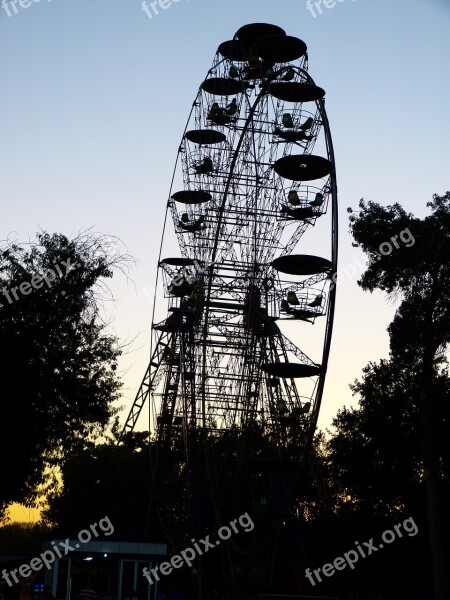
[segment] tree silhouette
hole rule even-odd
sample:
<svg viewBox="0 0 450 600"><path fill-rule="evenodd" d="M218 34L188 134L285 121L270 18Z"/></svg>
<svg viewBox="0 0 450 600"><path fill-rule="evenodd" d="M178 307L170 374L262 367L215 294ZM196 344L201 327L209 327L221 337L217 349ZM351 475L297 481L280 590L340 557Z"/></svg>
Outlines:
<svg viewBox="0 0 450 600"><path fill-rule="evenodd" d="M0 375L1 387L0 418L0 465L2 476L0 508L13 501L31 502L55 465L60 464L63 457L76 448L82 447L88 437L103 430L114 413L112 404L117 398L120 385L115 370L120 350L114 337L106 333L106 324L101 320L100 311L107 289L102 280L112 277L114 267L124 268L128 259L119 255L116 243L109 238L83 234L72 240L62 235L43 233L27 248L11 243L5 244L0 254Z"/></svg>
<svg viewBox="0 0 450 600"><path fill-rule="evenodd" d="M114 526L114 536L137 540L146 538L144 527L149 512L150 476L150 446L148 442L148 433L142 433L128 433L124 445L118 446L112 442L100 444L91 443L70 455L61 467L61 485L47 496L48 507L43 514L44 522L56 526L60 535L71 536L107 515Z"/></svg>
<svg viewBox="0 0 450 600"><path fill-rule="evenodd" d="M367 399L373 396L373 384L379 387L378 397L388 396L394 392L400 400L401 411L396 415L398 431L403 431L410 438L411 448L402 459L411 479L414 472L421 474L426 497L428 532L433 570L436 600L444 600L450 596L447 574L445 520L443 509L443 496L448 490L448 437L449 431L448 388L445 355L450 338L450 261L450 191L443 196L433 195L433 201L427 204L431 211L423 220L406 213L400 205L384 207L372 202L360 201L360 212L356 214L350 210L350 226L356 245L366 252L371 260L359 283L363 289L371 291L379 289L401 300L393 321L389 328L391 356L390 365L371 366L366 370L364 384L354 387ZM358 424L358 415L351 411L340 414L340 423L353 420ZM397 448L390 448L392 462L403 450L399 444ZM364 417L374 408L372 402L363 407ZM394 408L384 406L387 418ZM363 426L363 435L367 434L368 421ZM391 507L395 506L395 497L390 497ZM382 427L382 414L377 427ZM380 490L378 481L373 487Z"/></svg>

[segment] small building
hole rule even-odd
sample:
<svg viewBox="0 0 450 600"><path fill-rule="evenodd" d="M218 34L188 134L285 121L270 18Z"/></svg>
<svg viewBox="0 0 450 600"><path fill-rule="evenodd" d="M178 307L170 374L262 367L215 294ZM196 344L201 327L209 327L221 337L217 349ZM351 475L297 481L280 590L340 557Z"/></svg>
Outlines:
<svg viewBox="0 0 450 600"><path fill-rule="evenodd" d="M167 553L167 544L155 543L128 542L109 540L101 541L97 540L80 544L78 539L71 540L58 540L42 544L43 552L48 551L55 555L55 549L73 548L65 554L61 551L62 557L56 557L50 569L45 571L45 582L50 588L52 595L58 600L77 600L80 591L89 583L95 591L100 600L123 600L134 592L138 600L156 600L158 593L157 581L152 586L143 575L144 566L150 569L155 567Z"/></svg>

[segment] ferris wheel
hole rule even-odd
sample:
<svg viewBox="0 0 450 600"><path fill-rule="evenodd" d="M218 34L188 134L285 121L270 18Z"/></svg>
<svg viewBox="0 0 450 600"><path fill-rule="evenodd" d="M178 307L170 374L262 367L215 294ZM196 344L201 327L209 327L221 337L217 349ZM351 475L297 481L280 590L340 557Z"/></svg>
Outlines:
<svg viewBox="0 0 450 600"><path fill-rule="evenodd" d="M221 44L196 97L180 144L169 199L158 267L150 363L122 433L133 430L148 399L152 432L159 452L154 465L155 491L160 486L168 454L180 443L184 447L187 483L186 513L196 522L195 492L201 467L194 447L209 434L217 439L232 432L236 439L255 428L269 434L281 462L294 450L300 462L314 436L324 388L333 324L337 262L337 192L333 146L324 103L324 92L309 75L306 43L273 25L257 23L241 27L232 39ZM253 508L270 515L271 494L266 491L264 501L260 491L251 501ZM213 479L219 466L209 463L204 476ZM251 444L237 443L244 457L253 451ZM222 500L214 499L217 520L223 512ZM282 486L272 475L263 476L273 487ZM250 480L256 470L249 467L243 471ZM219 488L214 482L209 486L211 498Z"/></svg>

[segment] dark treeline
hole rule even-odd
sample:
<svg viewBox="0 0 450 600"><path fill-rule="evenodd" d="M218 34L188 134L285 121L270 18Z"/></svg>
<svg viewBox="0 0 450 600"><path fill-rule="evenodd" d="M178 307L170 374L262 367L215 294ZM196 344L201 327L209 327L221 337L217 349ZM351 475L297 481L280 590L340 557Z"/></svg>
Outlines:
<svg viewBox="0 0 450 600"><path fill-rule="evenodd" d="M60 536L69 536L108 515L119 538L167 540L172 555L190 543L187 534L203 537L247 511L255 524L254 533L239 533L225 548L218 548L204 556L209 590L230 577L226 565L238 552L258 555L277 592L348 597L427 597L448 600L450 473L450 393L446 357L450 334L449 303L450 197L450 192L429 202L430 214L421 220L406 212L398 205L387 207L361 201L359 211L350 213L350 227L355 243L370 257L368 266L359 283L367 291L380 290L397 299L397 310L389 328L390 358L369 364L351 386L358 404L353 408L342 408L334 419L331 432L318 433L307 455L300 455L296 439L288 440L281 461L279 447L268 429L256 422L244 430L197 433L193 456L198 496L193 506L188 492L184 441L181 433L163 455L146 433L131 433L118 445L117 424L109 440L99 437L114 414L112 407L119 386L114 371L118 350L99 325L94 328L98 314L86 299L97 278L111 274L106 263L89 262L71 283L80 292L76 306L65 307L79 315L75 332L80 334L70 345L64 311L60 313L62 365L47 349L56 344L59 329L46 339L38 325L45 322L45 298L35 297L8 331L8 302L0 308L0 327L14 349L14 356L20 356L20 337L12 336L23 324L25 340L41 350L42 363L37 372L64 373L61 384L68 387L78 367L83 374L72 400L78 402L76 414L72 406L67 417L61 414L58 397L66 392L57 387L44 394L39 376L32 387L19 378L3 345L1 364L10 400L23 395L7 426L2 414L2 445L12 444L19 463L9 460L7 473L15 474L1 490L1 503L29 500L45 480L48 464L59 467L60 479L47 486L48 506L42 521ZM329 577L306 576L305 569L316 570L355 550L360 553L353 570L348 566ZM11 263L12 248L0 264L3 286L10 272L19 280L20 262ZM11 432L14 418L25 433L32 432L33 447L20 445ZM75 348L85 361L94 352L93 371L68 359ZM189 574L182 568L166 584L181 587ZM20 419L26 403L41 424L38 431L32 418ZM74 434L61 443L62 428L75 424ZM152 483L156 456L165 469L158 471L157 486ZM189 530L186 514L197 514L197 529ZM412 244L394 243L405 229ZM12 530L0 529L0 549ZM93 400L88 409L79 399L84 392ZM378 547L387 529L393 533L383 548ZM394 251L384 254L379 248L389 240ZM94 378L100 364L104 367L99 378ZM69 252L80 251L63 241ZM21 358L21 374L28 366ZM28 454L35 457L29 465L25 459ZM34 267L22 257L31 273ZM34 315L28 333L29 314ZM61 289L61 307L66 293Z"/></svg>

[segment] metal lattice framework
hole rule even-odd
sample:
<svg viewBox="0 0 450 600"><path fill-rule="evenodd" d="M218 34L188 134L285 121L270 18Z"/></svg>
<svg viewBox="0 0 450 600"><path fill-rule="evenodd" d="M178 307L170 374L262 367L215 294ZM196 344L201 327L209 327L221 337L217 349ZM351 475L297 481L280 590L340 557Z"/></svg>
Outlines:
<svg viewBox="0 0 450 600"><path fill-rule="evenodd" d="M308 74L306 45L277 27L260 23L242 27L233 39L220 45L212 66L199 89L180 146L167 209L172 218L179 250L175 257L160 256L155 309L166 313L153 323L151 361L124 428L124 433L133 429L147 399L151 399L152 428L159 448L170 448L174 437L183 435L187 451L196 431L242 430L258 421L282 447L285 439L294 439L300 457L311 441L317 421L323 391L331 339L335 298L334 274L337 267L337 192L332 142L324 104L324 93ZM288 332L296 335L299 331L305 336L322 338L320 355L312 357L287 338ZM306 251L314 235L318 235L328 256L315 256Z"/></svg>

